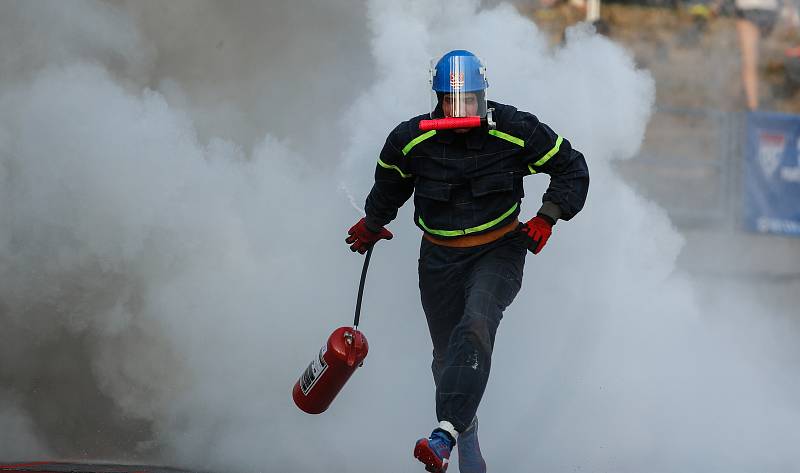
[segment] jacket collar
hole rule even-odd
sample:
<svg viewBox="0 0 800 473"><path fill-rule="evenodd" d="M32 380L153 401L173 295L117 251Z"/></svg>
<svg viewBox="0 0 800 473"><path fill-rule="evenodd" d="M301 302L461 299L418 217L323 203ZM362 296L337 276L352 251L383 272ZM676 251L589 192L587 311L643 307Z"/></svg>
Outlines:
<svg viewBox="0 0 800 473"><path fill-rule="evenodd" d="M480 127L471 130L464 134L466 148L472 150L481 150L484 146L488 133L485 127ZM436 133L436 140L440 143L448 145L452 144L457 139L457 134L451 130L443 130Z"/></svg>
<svg viewBox="0 0 800 473"><path fill-rule="evenodd" d="M481 126L481 127L476 128L467 133L466 141L466 145L467 149L474 150L479 150L483 148L485 144L488 131L485 127Z"/></svg>
<svg viewBox="0 0 800 473"><path fill-rule="evenodd" d="M448 144L446 145L452 144L455 139L456 135L452 130L440 130L442 131L437 131L435 137L438 142L444 144Z"/></svg>

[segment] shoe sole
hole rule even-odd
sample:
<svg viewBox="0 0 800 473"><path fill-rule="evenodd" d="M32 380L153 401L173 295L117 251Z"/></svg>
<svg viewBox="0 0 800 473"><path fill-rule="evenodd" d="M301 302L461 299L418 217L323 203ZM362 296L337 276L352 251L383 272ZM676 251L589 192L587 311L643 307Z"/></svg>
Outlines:
<svg viewBox="0 0 800 473"><path fill-rule="evenodd" d="M449 462L447 459L440 461L437 455L429 447L427 439L418 440L414 450L414 457L424 464L426 468L426 471L433 473L445 473Z"/></svg>

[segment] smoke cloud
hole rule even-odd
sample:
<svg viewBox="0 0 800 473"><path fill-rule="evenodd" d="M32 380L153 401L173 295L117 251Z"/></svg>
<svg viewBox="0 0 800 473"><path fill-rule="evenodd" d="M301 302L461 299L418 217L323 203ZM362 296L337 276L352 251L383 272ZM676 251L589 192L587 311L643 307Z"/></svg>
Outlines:
<svg viewBox="0 0 800 473"><path fill-rule="evenodd" d="M326 414L308 417L293 406L289 390L333 328L350 322L362 259L342 244L346 228L359 218L349 199L360 205L371 184L376 155L391 127L428 109L426 62L452 48L477 51L488 62L491 98L533 112L586 154L593 178L587 207L574 221L558 224L545 252L528 258L523 289L501 323L489 387L480 410L482 447L492 471L789 471L798 466L795 327L780 313L769 314L748 294L700 283L675 268L684 241L661 208L639 196L611 170L612 161L632 157L640 145L654 97L654 81L621 48L583 26L571 29L563 46L553 48L533 24L507 5L374 0L365 3L343 2L5 2L0 8L0 190L4 204L0 213L0 381L1 459L17 461L34 457L159 463L210 471L407 471L418 467L410 454L413 441L435 426L428 334L418 298L415 261L419 235L410 218L410 202L391 226L397 238L376 247L368 278L361 327L370 339L370 356ZM523 218L535 212L547 178L528 178Z"/></svg>

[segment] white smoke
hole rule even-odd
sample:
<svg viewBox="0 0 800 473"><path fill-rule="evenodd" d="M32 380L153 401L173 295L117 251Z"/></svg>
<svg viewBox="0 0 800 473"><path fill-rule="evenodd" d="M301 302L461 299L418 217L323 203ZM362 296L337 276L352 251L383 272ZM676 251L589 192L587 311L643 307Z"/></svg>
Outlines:
<svg viewBox="0 0 800 473"><path fill-rule="evenodd" d="M620 47L580 27L570 32L565 47L551 48L533 24L510 7L483 8L476 2L446 3L369 1L370 51L335 49L334 34L349 46L363 33L351 23L322 21L358 14L361 6L343 2L328 7L328 16L289 3L241 3L237 9L210 2L178 2L162 11L148 3L72 2L61 16L41 11L53 3L12 2L3 5L3 31L29 17L50 35L32 47L34 34L15 29L25 41L1 44L0 59L8 79L0 88L0 191L4 204L0 214L0 312L2 319L0 420L20 434L0 444L0 458L14 460L36 455L153 462L218 471L407 471L421 468L409 454L414 440L434 427L433 385L429 371L430 345L418 298L415 264L419 233L409 220L410 202L391 226L397 237L376 247L367 283L362 324L372 347L367 361L326 414L308 417L293 406L289 392L298 375L335 327L350 323L362 257L352 255L341 240L358 216L347 195L366 196L380 146L395 123L426 110L426 61L452 48L476 50L489 64L491 98L532 111L586 154L593 180L587 207L574 221L559 223L544 253L528 257L524 288L501 324L489 387L480 411L483 450L493 471L790 470L798 464L792 427L799 420L790 371L777 364L787 352L770 342L780 331L752 315L758 310L744 297L700 303L695 282L674 270L682 241L662 210L635 194L611 171L610 161L632 156L641 142L654 94L652 81ZM287 22L304 38L287 50L229 47L290 33ZM547 178L529 178L524 216L534 213ZM299 56L322 40L338 60L303 61ZM295 105L299 96L325 107L287 109L286 121L276 120L271 105ZM192 74L198 61L210 70L211 82ZM197 40L172 42L172 28ZM338 73L333 93L321 84ZM344 86L351 79L367 89Z"/></svg>
<svg viewBox="0 0 800 473"><path fill-rule="evenodd" d="M72 0L68 2L49 0L26 1L22 0L7 0L0 5L0 75L4 83L13 80L26 80L42 68L55 65L67 65L77 61L101 63L120 72L122 80L143 80L155 53L151 46L145 43L137 27L124 12L107 3L87 0Z"/></svg>
<svg viewBox="0 0 800 473"><path fill-rule="evenodd" d="M786 369L764 369L764 358L797 356L771 342L781 328L743 293L724 293L737 302L702 304L697 292L708 288L676 270L675 263L684 241L661 209L636 194L612 172L610 161L631 157L640 145L654 95L652 80L620 48L580 26L568 31L566 45L553 51L535 27L508 7L480 11L476 8L451 9L420 3L373 2L371 12L377 37L372 49L384 77L354 108L354 117L379 108L381 117L420 113L412 99L421 82L405 72L448 49L466 48L488 58L491 97L535 113L586 154L593 179L586 208L574 221L559 224L544 253L528 259L524 287L501 324L489 387L480 411L484 452L492 469L526 471L749 471L757 468L775 472L800 463L791 440L799 412L787 395L798 388ZM350 156L360 157L348 169L368 166L392 118L359 131ZM430 387L419 401L429 408L420 419L410 418L399 425L408 439L426 427L421 419L430 417L433 404ZM530 177L523 217L532 215L547 181ZM392 326L390 352L399 352L420 333L398 337L398 327ZM393 225L397 233L414 232L407 218ZM402 55L384 55L391 45L408 44ZM397 90L399 98L380 101L383 90ZM370 179L365 175L361 184L366 192ZM369 447L381 449L382 438ZM412 253L413 243L399 251ZM403 462L402 450L393 461ZM424 359L414 365L423 371Z"/></svg>

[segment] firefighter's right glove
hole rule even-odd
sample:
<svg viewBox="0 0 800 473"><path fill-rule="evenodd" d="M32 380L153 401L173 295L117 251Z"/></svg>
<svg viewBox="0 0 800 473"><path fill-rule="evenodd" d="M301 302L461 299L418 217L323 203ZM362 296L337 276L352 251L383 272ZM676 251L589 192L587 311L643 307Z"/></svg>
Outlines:
<svg viewBox="0 0 800 473"><path fill-rule="evenodd" d="M378 241L382 239L389 240L393 238L393 234L383 226L378 229L370 229L364 217L362 219L350 228L348 232L348 236L345 241L349 244L351 251L363 254L373 245Z"/></svg>
<svg viewBox="0 0 800 473"><path fill-rule="evenodd" d="M545 245L552 232L552 227L555 223L550 217L539 214L524 224L520 229L527 241L529 250L534 254L538 254Z"/></svg>

